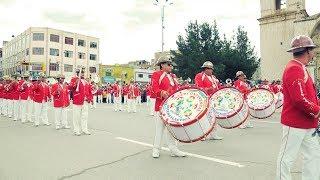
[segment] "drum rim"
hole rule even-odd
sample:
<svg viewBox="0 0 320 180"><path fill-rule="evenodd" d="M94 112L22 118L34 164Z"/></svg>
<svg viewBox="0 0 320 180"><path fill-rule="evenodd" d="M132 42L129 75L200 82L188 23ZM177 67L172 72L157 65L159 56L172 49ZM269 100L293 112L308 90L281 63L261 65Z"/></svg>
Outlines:
<svg viewBox="0 0 320 180"><path fill-rule="evenodd" d="M162 108L164 103L174 94L183 90L190 89L196 89L201 91L207 95L208 98L208 95L205 91L198 87L182 87L184 88L179 88L179 89L175 91L161 103L160 108L160 109L159 113L161 118L164 123L169 125L175 127L187 126L192 124L196 122L204 116L208 111L209 102L209 98L207 99L206 106L206 107L203 112L198 114L195 119L190 120L186 122L177 124L169 123L167 119L163 117Z"/></svg>
<svg viewBox="0 0 320 180"><path fill-rule="evenodd" d="M259 119L265 119L270 117L274 114L277 109L276 106L275 108L271 115L264 117L258 117L254 116L249 113L251 117Z"/></svg>
<svg viewBox="0 0 320 180"><path fill-rule="evenodd" d="M216 116L217 119L225 119L233 117L240 112L244 105L245 101L244 97L243 99L242 97L242 102L239 109L235 112L231 114L224 117L222 117ZM212 94L209 99L209 107L211 107L211 103L210 103L211 101L210 100L215 93L221 90L226 89L233 89L237 90L240 94L242 94L237 88L233 87L223 87L221 88Z"/></svg>
<svg viewBox="0 0 320 180"><path fill-rule="evenodd" d="M223 127L219 125L221 128L226 129L233 129L238 127L244 123L249 117L250 115L250 111L248 106L248 112L247 110L246 118L238 125L231 127Z"/></svg>
<svg viewBox="0 0 320 180"><path fill-rule="evenodd" d="M246 94L246 100L247 102L247 98L249 94L255 91L260 90L264 90L269 91L272 95L272 100L269 105L263 108L255 108L250 106L249 103L247 103L249 108L249 109L257 111L261 111L265 110L271 106L273 105L271 104L275 104L274 99L275 101L274 93L269 90L265 88L256 88L250 91L250 92Z"/></svg>

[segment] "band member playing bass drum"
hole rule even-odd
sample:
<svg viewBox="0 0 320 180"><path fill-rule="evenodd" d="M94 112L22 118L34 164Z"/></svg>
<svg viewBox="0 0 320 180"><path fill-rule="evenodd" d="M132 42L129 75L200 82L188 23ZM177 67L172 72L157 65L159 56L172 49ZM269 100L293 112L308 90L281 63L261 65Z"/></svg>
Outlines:
<svg viewBox="0 0 320 180"><path fill-rule="evenodd" d="M250 92L251 89L249 84L248 84L246 80L247 78L243 71L238 71L236 74L236 79L237 79L234 83L235 88L236 88L241 92L242 92L244 98L246 99L246 94ZM239 126L240 129L251 128L253 128L253 126L249 120L249 118L246 122Z"/></svg>
<svg viewBox="0 0 320 180"><path fill-rule="evenodd" d="M183 157L187 155L183 152L178 149L176 144L172 137L168 132L158 113L159 113L161 103L171 94L177 89L177 85L175 79L174 81L175 75L171 74L173 63L171 59L167 57L161 57L158 61L157 65L160 67L160 70L153 73L151 82L153 91L154 92L156 97L155 110L157 114L155 119L156 129L153 151L152 156L157 159L160 155L160 149L161 141L164 131L166 137L167 143L171 153L171 156Z"/></svg>
<svg viewBox="0 0 320 180"><path fill-rule="evenodd" d="M202 89L207 92L207 93L210 97L214 92L218 91L221 87L219 80L213 75L213 66L212 62L208 61L206 61L202 66L203 71L199 73L195 76L195 82L196 86ZM221 140L224 138L217 135L217 131L218 125L216 125L214 129L210 135L208 135L207 139L212 140Z"/></svg>

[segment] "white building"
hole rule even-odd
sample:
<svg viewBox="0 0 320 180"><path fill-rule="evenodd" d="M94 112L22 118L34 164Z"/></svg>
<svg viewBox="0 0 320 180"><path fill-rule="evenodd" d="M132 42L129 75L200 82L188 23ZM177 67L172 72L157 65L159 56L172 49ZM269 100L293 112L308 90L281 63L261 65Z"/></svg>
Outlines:
<svg viewBox="0 0 320 180"><path fill-rule="evenodd" d="M90 77L91 74L95 74L98 72L99 62L99 39L97 38L70 32L49 28L31 27L11 40L3 44L3 63L2 65L4 74L9 75L17 73L23 74L24 72L28 71L32 74L43 71L47 76L54 77L60 74L64 74L67 78L73 76L75 69L79 66L86 67L86 77Z"/></svg>
<svg viewBox="0 0 320 180"><path fill-rule="evenodd" d="M152 72L153 74L154 70L146 69L134 69L134 81L136 82L146 84L144 83L149 83L151 80Z"/></svg>

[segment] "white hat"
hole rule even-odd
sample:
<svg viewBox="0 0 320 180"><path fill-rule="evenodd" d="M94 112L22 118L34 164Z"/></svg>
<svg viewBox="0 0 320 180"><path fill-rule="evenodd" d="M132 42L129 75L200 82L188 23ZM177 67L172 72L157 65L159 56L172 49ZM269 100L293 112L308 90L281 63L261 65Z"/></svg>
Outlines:
<svg viewBox="0 0 320 180"><path fill-rule="evenodd" d="M213 69L213 63L209 61L208 61L204 62L204 63L201 68L208 68Z"/></svg>
<svg viewBox="0 0 320 180"><path fill-rule="evenodd" d="M242 75L246 76L243 71L239 71L236 73L236 77L238 77Z"/></svg>

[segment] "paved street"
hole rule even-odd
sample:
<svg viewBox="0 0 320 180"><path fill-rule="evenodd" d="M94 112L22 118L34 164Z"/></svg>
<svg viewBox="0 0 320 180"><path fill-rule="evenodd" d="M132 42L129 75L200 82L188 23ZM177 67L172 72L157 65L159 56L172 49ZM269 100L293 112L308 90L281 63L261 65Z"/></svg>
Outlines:
<svg viewBox="0 0 320 180"><path fill-rule="evenodd" d="M132 179L157 179L161 180L180 179L247 180L270 180L274 179L276 166L275 162L278 154L281 132L279 121L279 112L275 113L272 117L264 120L253 120L254 129L219 130L224 137L224 141L208 141L189 144L179 144L181 150L190 153L187 158L172 158L167 151L162 151L160 159L153 159L151 154L154 132L154 118L148 115L146 105L139 106L139 113L131 114L120 112L114 112L111 105L102 104L89 112L89 125L92 135L78 137L73 135L71 130L62 130L56 131L53 126L42 126L35 128L30 123L22 124L11 119L1 117L0 122L0 180L61 180L65 179L78 180ZM301 179L301 158L293 169L294 180ZM53 111L49 110L49 120L53 124L54 116ZM71 125L72 113L71 109L68 113L68 118Z"/></svg>

